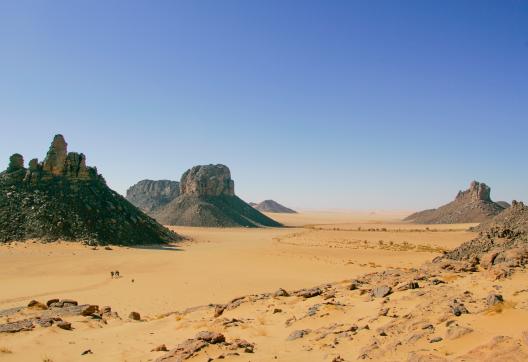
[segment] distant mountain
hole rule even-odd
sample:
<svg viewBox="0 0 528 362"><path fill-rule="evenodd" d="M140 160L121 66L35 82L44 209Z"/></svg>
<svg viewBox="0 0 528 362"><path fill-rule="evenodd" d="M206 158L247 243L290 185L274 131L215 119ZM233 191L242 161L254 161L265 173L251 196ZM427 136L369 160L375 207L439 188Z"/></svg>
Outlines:
<svg viewBox="0 0 528 362"><path fill-rule="evenodd" d="M421 224L439 224L462 223L479 223L490 219L502 212L505 208L501 205L492 201L490 197L491 190L486 184L473 181L470 185L469 189L465 191L459 191L454 201L437 208L414 213L403 220Z"/></svg>
<svg viewBox="0 0 528 362"><path fill-rule="evenodd" d="M266 200L258 204L256 204L252 203L254 208L262 212L275 213L297 213L296 211L286 207L280 204L273 200Z"/></svg>
<svg viewBox="0 0 528 362"><path fill-rule="evenodd" d="M235 195L234 190L234 184L228 167L224 165L204 165L194 167L186 171L182 176L180 183L180 195L167 204L154 210L149 213L161 223L167 225L219 227L254 227L269 226L276 227L282 225L258 211Z"/></svg>
<svg viewBox="0 0 528 362"><path fill-rule="evenodd" d="M146 212L150 212L167 204L179 196L180 190L179 181L161 180L156 181L150 180L142 180L129 188L126 193L126 199L139 208Z"/></svg>

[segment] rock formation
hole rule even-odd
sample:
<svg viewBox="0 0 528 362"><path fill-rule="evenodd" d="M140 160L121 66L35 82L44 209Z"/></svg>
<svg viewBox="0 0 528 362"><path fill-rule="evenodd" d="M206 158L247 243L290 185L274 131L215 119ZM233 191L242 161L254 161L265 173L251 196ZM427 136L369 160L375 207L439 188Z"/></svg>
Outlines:
<svg viewBox="0 0 528 362"><path fill-rule="evenodd" d="M167 204L179 196L180 190L180 185L178 181L162 180L155 181L151 180L142 180L128 189L126 193L126 199L137 207L146 212L150 212L159 208Z"/></svg>
<svg viewBox="0 0 528 362"><path fill-rule="evenodd" d="M491 220L485 222L472 230L479 231L479 236L472 240L447 253L443 258L462 261L469 261L475 264L489 269L498 267L506 271L508 275L508 268L512 268L528 264L528 207L521 202L513 201L511 207L496 216Z"/></svg>
<svg viewBox="0 0 528 362"><path fill-rule="evenodd" d="M262 212L275 213L297 213L296 211L286 207L280 204L273 200L266 200L262 202L261 203L252 205L256 209Z"/></svg>
<svg viewBox="0 0 528 362"><path fill-rule="evenodd" d="M490 197L491 190L486 184L473 181L470 185L469 189L465 191L459 191L454 201L436 209L427 210L414 213L403 220L421 224L439 224L462 223L469 223L482 222L490 219L502 212L505 208L497 203L493 202Z"/></svg>
<svg viewBox="0 0 528 362"><path fill-rule="evenodd" d="M0 242L8 242L14 240L39 239L50 241L61 239L87 242L91 244L151 244L179 240L180 237L159 224L139 210L107 186L102 176L98 174L95 168L86 166L85 155L73 152L67 153L67 145L62 135L56 135L45 159L41 164L36 158L29 162L28 168L24 167L23 157L17 153L11 156L8 169L0 174Z"/></svg>
<svg viewBox="0 0 528 362"><path fill-rule="evenodd" d="M282 226L279 223L264 215L243 201L234 194L234 182L231 178L230 169L223 165L206 165L194 167L184 173L180 182L180 195L166 205L154 210L150 214L163 224L168 225L202 226L219 227L234 227L241 226L248 227L271 226Z"/></svg>

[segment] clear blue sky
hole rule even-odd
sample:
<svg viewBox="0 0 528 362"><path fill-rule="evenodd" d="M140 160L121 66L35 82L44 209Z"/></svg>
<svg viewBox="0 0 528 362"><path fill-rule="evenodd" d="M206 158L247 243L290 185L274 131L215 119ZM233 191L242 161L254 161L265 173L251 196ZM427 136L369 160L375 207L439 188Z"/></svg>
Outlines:
<svg viewBox="0 0 528 362"><path fill-rule="evenodd" d="M136 1L8 0L0 2L0 168L5 169L9 155L20 151L26 158L43 157L55 132L64 134L72 150L86 153L89 165L96 165L110 186L123 194L127 187L141 179L178 179L186 169L196 164L223 163L231 168L237 193L248 202L271 198L295 208L418 209L449 201L474 178L491 184L493 198L528 200L528 0L470 1L323 1L279 0L257 1L160 1Z"/></svg>

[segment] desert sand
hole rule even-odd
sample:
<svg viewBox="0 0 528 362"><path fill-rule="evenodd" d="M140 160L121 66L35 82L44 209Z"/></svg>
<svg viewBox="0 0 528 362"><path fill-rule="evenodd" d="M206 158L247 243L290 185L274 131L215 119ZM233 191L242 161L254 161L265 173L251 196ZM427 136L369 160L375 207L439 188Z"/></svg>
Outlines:
<svg viewBox="0 0 528 362"><path fill-rule="evenodd" d="M36 326L34 330L15 333L0 333L0 361L153 361L167 353L150 351L163 343L170 349L201 331L221 332L229 342L239 338L253 343L252 352L210 343L193 355L189 360L205 361L223 356L226 360L255 361L327 361L354 360L367 356L376 360L401 360L427 358L431 352L438 358L477 360L486 348L490 357L496 351L510 351L509 360L522 360L527 357L526 344L520 344L528 321L528 293L525 289L526 273L522 271L498 284L481 273L439 272L438 277L443 283L437 285L426 279L419 289L402 289L387 298L375 298L362 292L360 287L349 290L353 280L374 272L386 272L387 279L414 274L418 267L476 235L465 230L473 224L441 225L415 225L398 222L406 213L302 212L298 214L272 214L285 228L211 228L171 227L188 240L165 247L91 247L65 241L57 243L17 242L0 246L0 311L27 305L32 299L44 303L52 298L71 299L84 303L110 307L119 314L96 319L79 316L64 317L73 327L72 331ZM447 312L454 297L463 300L471 313L454 318ZM485 305L486 295L498 289L507 301L499 307L489 308ZM321 293L307 298L294 295L294 291L318 286ZM13 321L13 315L0 312L0 323ZM130 320L128 316L133 310L140 313L141 321ZM273 296L279 288L284 288L291 296ZM110 278L110 271L120 270L120 278ZM222 314L215 317L218 305L223 305ZM33 315L29 308L17 313ZM443 337L442 341L430 343L436 337ZM81 355L87 349L93 353Z"/></svg>

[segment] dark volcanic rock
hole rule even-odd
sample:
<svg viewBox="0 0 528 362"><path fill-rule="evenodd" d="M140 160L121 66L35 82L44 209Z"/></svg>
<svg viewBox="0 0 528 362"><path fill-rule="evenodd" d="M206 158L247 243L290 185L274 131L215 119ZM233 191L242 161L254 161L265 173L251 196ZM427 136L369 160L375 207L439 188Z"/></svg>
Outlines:
<svg viewBox="0 0 528 362"><path fill-rule="evenodd" d="M256 209L262 212L277 213L297 213L297 212L282 205L273 200L266 200L258 204L250 205L252 206Z"/></svg>
<svg viewBox="0 0 528 362"><path fill-rule="evenodd" d="M144 211L149 212L159 208L167 204L179 196L180 190L179 182L176 181L164 180L155 181L151 180L142 180L128 189L126 193L126 199L134 205Z"/></svg>
<svg viewBox="0 0 528 362"><path fill-rule="evenodd" d="M201 226L220 227L232 227L243 226L248 227L271 226L280 226L282 225L264 215L243 201L234 194L234 182L231 178L229 169L223 165L208 165L204 166L196 166L184 173L180 182L180 195L168 204L149 213L161 223L167 225Z"/></svg>
<svg viewBox="0 0 528 362"><path fill-rule="evenodd" d="M52 241L61 239L87 242L95 244L154 244L180 240L177 235L162 226L139 210L107 186L105 181L95 168L86 166L84 155L72 152L67 153L67 145L62 136L56 135L43 163L39 163L36 159L31 160L27 169L23 167L23 160L20 155L12 155L9 168L0 174L0 242L15 240L37 239Z"/></svg>
<svg viewBox="0 0 528 362"><path fill-rule="evenodd" d="M490 219L504 211L505 207L492 201L490 197L491 190L486 184L473 181L470 185L469 189L465 191L459 191L454 201L436 209L427 210L414 213L403 220L421 224L438 224L465 223L482 222Z"/></svg>

